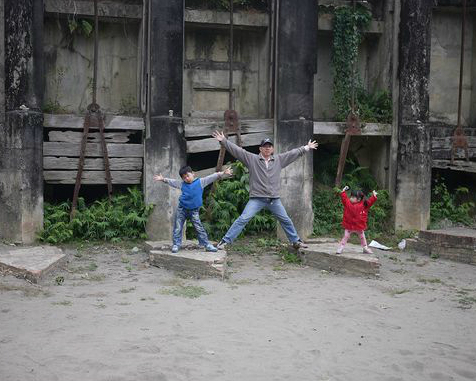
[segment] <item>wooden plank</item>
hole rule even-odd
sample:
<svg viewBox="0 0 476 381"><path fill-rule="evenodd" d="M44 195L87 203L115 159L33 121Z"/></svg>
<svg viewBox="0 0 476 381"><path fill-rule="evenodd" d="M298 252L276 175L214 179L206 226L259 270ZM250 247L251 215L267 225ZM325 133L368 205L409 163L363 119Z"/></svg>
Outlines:
<svg viewBox="0 0 476 381"><path fill-rule="evenodd" d="M50 142L56 141L57 142L61 142L80 143L82 140L83 132L71 131L49 131L48 136ZM125 143L129 142L130 138L130 133L126 132L106 132L104 135L107 143ZM88 142L95 143L100 143L100 133L96 132L97 133L88 133Z"/></svg>
<svg viewBox="0 0 476 381"><path fill-rule="evenodd" d="M43 156L52 156L79 157L80 153L80 145L75 143L53 142L43 142ZM143 144L125 144L107 143L108 157L143 157ZM86 146L86 157L102 157L103 155L101 145L98 143L88 143Z"/></svg>
<svg viewBox="0 0 476 381"><path fill-rule="evenodd" d="M451 158L452 142L452 136L448 136L446 137L433 137L431 143L432 147L431 151L431 155L434 160L443 160ZM476 158L476 137L472 136L468 136L468 154L469 158ZM455 158L460 158L461 159L465 158L464 150L460 149L456 149Z"/></svg>
<svg viewBox="0 0 476 381"><path fill-rule="evenodd" d="M230 21L229 13L225 11L206 10L196 9L190 9L186 8L184 12L184 21L188 24L193 24L205 26L226 27ZM264 12L234 12L233 26L239 29L243 28L247 29L252 28L266 28L269 24L269 15Z"/></svg>
<svg viewBox="0 0 476 381"><path fill-rule="evenodd" d="M73 170L77 170L79 158L59 157L45 156L43 159L43 170L56 170L60 169ZM111 170L142 170L143 167L142 158L110 158L109 163ZM84 164L84 170L104 170L104 165L103 158L86 158Z"/></svg>
<svg viewBox="0 0 476 381"><path fill-rule="evenodd" d="M432 140L432 149L450 149L452 146L452 136L448 136L446 137L433 137ZM476 137L472 136L467 136L468 146L470 148L476 148Z"/></svg>
<svg viewBox="0 0 476 381"><path fill-rule="evenodd" d="M469 172L476 173L476 162L469 161L463 160L455 160L453 165L451 165L451 161L449 160L433 160L432 163L432 168L449 169L459 171Z"/></svg>
<svg viewBox="0 0 476 381"><path fill-rule="evenodd" d="M341 122L321 122L315 121L313 124L313 131L315 135L345 135L345 131L347 127L345 123ZM372 123L362 123L362 136L392 136L392 124Z"/></svg>
<svg viewBox="0 0 476 381"><path fill-rule="evenodd" d="M69 14L77 16L75 17L86 16L94 16L94 5L93 1L77 0L44 0L45 12L57 14ZM140 19L142 18L142 5L138 4L126 4L123 2L115 2L111 1L103 2L98 2L98 13L99 17L119 18Z"/></svg>
<svg viewBox="0 0 476 381"><path fill-rule="evenodd" d="M221 130L224 128L224 121L222 120L191 119L185 122L185 137L211 137L212 132L218 129ZM273 134L273 119L257 119L255 120L240 120L241 126L241 130L243 134L248 133L267 132ZM229 135L235 135L233 133Z"/></svg>
<svg viewBox="0 0 476 381"><path fill-rule="evenodd" d="M187 152L190 153L206 152L211 151L217 151L221 148L217 140L213 138L209 138L207 139L193 140L187 142ZM254 134L250 134L242 135L242 140L243 146L252 146L259 145L262 139L267 138L273 138L269 133L256 133ZM236 137L231 137L230 141L236 142Z"/></svg>
<svg viewBox="0 0 476 381"><path fill-rule="evenodd" d="M69 114L44 114L44 128L73 129L83 129L84 120L84 116L81 116ZM105 128L107 130L117 129L118 130L145 130L144 118L139 117L112 115L106 115Z"/></svg>
<svg viewBox="0 0 476 381"><path fill-rule="evenodd" d="M209 168L197 171L194 171L194 172L197 178L198 177L202 178L207 176L216 172L216 168L214 166L213 168Z"/></svg>
<svg viewBox="0 0 476 381"><path fill-rule="evenodd" d="M45 182L55 184L75 184L76 176L77 171L44 171L43 173ZM115 184L139 184L141 180L142 171L111 171L112 183ZM83 171L81 183L84 184L106 184L105 173L104 171Z"/></svg>

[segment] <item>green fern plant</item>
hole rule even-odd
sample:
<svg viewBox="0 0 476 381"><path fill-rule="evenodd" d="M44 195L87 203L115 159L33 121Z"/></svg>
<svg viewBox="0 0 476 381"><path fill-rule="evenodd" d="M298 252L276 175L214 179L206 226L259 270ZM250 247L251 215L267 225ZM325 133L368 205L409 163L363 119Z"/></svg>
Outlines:
<svg viewBox="0 0 476 381"><path fill-rule="evenodd" d="M125 194L114 195L110 202L107 198L95 201L88 207L82 197L78 199L77 211L74 218L70 221L69 217L71 208L69 201L55 205L51 204L45 204L44 215L44 228L39 234L39 240L54 244L70 241L74 239L101 240L116 242L125 239L146 239L145 228L148 217L152 209L152 205L145 205L142 192L137 188L128 188Z"/></svg>

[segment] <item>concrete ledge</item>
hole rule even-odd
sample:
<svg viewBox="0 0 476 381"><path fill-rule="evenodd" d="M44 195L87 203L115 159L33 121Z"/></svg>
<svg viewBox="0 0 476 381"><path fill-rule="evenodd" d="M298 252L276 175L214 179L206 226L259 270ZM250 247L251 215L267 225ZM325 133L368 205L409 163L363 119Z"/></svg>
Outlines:
<svg viewBox="0 0 476 381"><path fill-rule="evenodd" d="M189 241L184 242L181 249L178 253L171 253L171 242L163 241L147 241L146 246L149 252L149 258L150 264L165 269L180 272L193 277L218 277L223 279L226 275L227 266L226 261L226 251L220 250L214 253L207 252L195 242Z"/></svg>
<svg viewBox="0 0 476 381"><path fill-rule="evenodd" d="M407 240L407 248L436 258L438 257L468 264L476 265L476 230L467 228L447 228L449 229L423 230L419 232L418 239Z"/></svg>
<svg viewBox="0 0 476 381"><path fill-rule="evenodd" d="M0 273L7 273L22 278L27 279L35 284L46 275L58 267L66 258L61 249L54 247L47 247L33 247L5 250L0 250Z"/></svg>
<svg viewBox="0 0 476 381"><path fill-rule="evenodd" d="M300 251L303 264L323 270L353 275L374 276L378 276L379 272L380 264L377 258L371 255L363 254L361 246L350 244L345 245L344 253L339 255L335 254L337 243L332 241L321 243L312 243L308 244L308 248L301 249Z"/></svg>

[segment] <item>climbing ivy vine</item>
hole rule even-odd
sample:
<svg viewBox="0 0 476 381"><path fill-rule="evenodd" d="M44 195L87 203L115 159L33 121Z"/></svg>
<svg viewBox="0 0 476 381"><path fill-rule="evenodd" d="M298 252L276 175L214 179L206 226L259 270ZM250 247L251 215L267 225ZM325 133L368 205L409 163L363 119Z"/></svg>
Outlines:
<svg viewBox="0 0 476 381"><path fill-rule="evenodd" d="M359 6L354 9L350 5L333 8L334 19L333 26L332 62L333 84L333 102L336 109L337 119L341 121L345 120L351 109L351 102L352 82L354 82L354 95L356 109L362 121L371 122L391 122L392 116L392 107L390 95L385 91L379 91L373 94L367 92L358 73L352 73L357 65L359 46L363 39L363 33L368 27L372 17L370 11L363 6Z"/></svg>

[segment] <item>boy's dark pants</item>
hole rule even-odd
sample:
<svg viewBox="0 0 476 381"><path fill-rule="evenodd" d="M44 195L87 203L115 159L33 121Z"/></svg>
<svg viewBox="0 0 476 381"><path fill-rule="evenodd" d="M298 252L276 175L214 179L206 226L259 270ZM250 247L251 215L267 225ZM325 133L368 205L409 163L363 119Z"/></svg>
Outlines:
<svg viewBox="0 0 476 381"><path fill-rule="evenodd" d="M208 236L200 220L199 212L199 208L195 209L186 209L179 205L176 210L174 226L173 231L173 245L181 246L182 242L183 232L183 227L186 220L189 219L192 223L197 233L198 239L200 245L206 247L209 243Z"/></svg>

